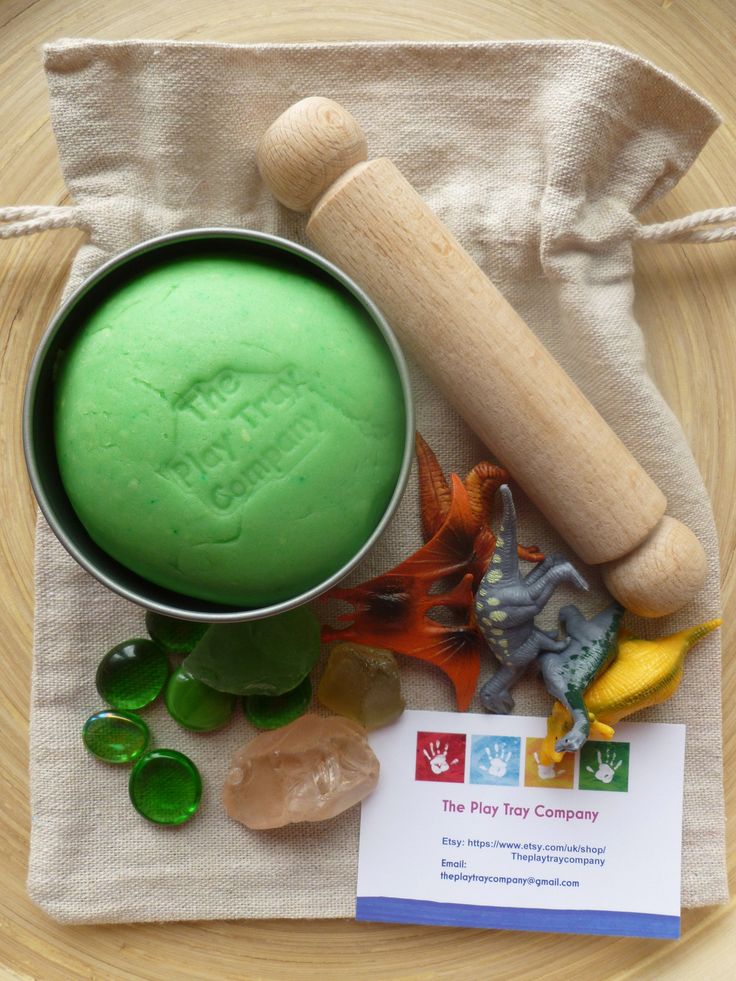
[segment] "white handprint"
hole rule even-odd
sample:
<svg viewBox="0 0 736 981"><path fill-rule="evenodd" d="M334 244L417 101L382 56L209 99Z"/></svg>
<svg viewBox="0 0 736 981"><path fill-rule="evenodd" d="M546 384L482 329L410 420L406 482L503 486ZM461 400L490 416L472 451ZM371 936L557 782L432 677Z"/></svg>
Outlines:
<svg viewBox="0 0 736 981"><path fill-rule="evenodd" d="M533 757L537 765L538 777L543 780L551 780L565 773L564 769L560 770L556 770L554 763L550 764L545 764L541 763L537 752L534 752Z"/></svg>
<svg viewBox="0 0 736 981"><path fill-rule="evenodd" d="M615 750L611 747L607 747L604 752L603 757L599 749L596 754L598 759L598 768L595 772L591 766L586 766L586 770L594 775L595 779L606 784L610 783L613 779L617 771L622 764L623 760L617 759Z"/></svg>
<svg viewBox="0 0 736 981"><path fill-rule="evenodd" d="M445 744L444 749L440 750L441 744L439 740L436 743L430 742L429 747L429 753L425 747L423 752L429 763L433 773L440 774L448 771L450 767L460 762L457 758L448 763L447 756L449 744Z"/></svg>
<svg viewBox="0 0 736 981"><path fill-rule="evenodd" d="M510 750L504 750L503 746L495 743L493 756L490 749L487 745L484 750L488 760L488 763L479 762L478 766L480 770L485 770L491 776L495 778L501 778L506 775L508 767L512 754Z"/></svg>

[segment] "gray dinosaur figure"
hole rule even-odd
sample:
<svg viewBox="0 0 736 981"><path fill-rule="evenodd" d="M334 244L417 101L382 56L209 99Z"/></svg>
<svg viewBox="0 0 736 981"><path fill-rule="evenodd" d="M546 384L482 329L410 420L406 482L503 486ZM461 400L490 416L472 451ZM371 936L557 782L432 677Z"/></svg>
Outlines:
<svg viewBox="0 0 736 981"><path fill-rule="evenodd" d="M588 737L590 729L589 719L582 695L595 678L610 662L615 654L617 637L624 610L620 603L614 602L589 620L573 605L565 606L560 610L559 619L569 638L569 644L562 653L543 653L538 661L547 691L561 703L571 714L574 726L555 744L555 752L574 752L584 744Z"/></svg>
<svg viewBox="0 0 736 981"><path fill-rule="evenodd" d="M488 711L499 714L508 714L515 703L509 691L542 652L563 652L570 642L536 627L534 617L541 612L557 586L564 582L570 582L584 590L589 586L569 561L558 555L550 555L523 578L520 572L517 545L516 515L510 488L502 484L503 515L495 551L475 597L475 612L477 624L491 650L502 666L485 682L479 693L481 703Z"/></svg>

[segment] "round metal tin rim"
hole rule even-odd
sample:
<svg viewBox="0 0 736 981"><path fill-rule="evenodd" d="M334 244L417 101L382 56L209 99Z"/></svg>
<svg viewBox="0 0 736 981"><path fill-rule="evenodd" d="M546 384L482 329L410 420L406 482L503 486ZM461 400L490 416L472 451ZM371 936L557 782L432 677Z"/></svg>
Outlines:
<svg viewBox="0 0 736 981"><path fill-rule="evenodd" d="M101 266L80 285L55 314L41 340L32 361L26 386L23 411L23 444L26 463L32 487L40 508L59 541L79 564L112 591L146 609L177 618L209 623L247 621L274 615L307 603L330 589L354 569L373 547L393 516L404 493L411 468L414 446L414 413L408 369L401 349L391 329L380 311L363 290L339 268L308 248L274 235L250 230L226 227L204 227L183 230L149 239L120 253ZM71 311L84 295L114 270L136 257L174 243L210 238L246 240L293 254L320 268L347 289L369 314L381 332L390 350L400 378L405 409L405 444L400 471L393 494L381 519L371 535L353 557L325 581L294 597L266 607L241 609L213 604L211 610L193 610L187 607L185 595L170 591L173 598L181 597L181 603L153 600L140 590L125 585L103 571L71 540L48 497L36 455L33 426L40 374L53 341Z"/></svg>

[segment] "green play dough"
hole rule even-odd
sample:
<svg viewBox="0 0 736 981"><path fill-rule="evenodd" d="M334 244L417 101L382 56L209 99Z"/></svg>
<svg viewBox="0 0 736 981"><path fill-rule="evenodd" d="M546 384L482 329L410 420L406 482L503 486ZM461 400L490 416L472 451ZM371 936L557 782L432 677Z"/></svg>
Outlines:
<svg viewBox="0 0 736 981"><path fill-rule="evenodd" d="M154 583L194 597L227 604L262 606L293 597L321 583L345 564L373 532L388 504L398 480L405 440L404 402L399 375L383 336L360 305L338 285L314 273L304 260L257 258L237 250L214 252L203 244L202 251L150 262L81 315L74 341L61 360L56 383L55 436L61 479L76 513L94 541L122 564Z"/></svg>

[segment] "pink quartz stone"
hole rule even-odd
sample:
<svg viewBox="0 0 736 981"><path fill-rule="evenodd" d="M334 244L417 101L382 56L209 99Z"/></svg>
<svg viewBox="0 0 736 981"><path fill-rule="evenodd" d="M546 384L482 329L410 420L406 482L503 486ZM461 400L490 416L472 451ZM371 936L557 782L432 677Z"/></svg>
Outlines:
<svg viewBox="0 0 736 981"><path fill-rule="evenodd" d="M223 802L228 815L252 829L268 829L305 821L322 821L338 815L366 797L377 784L380 763L367 742L365 729L351 720L338 717L323 718L308 713L276 731L261 733L234 754L223 788Z"/></svg>

